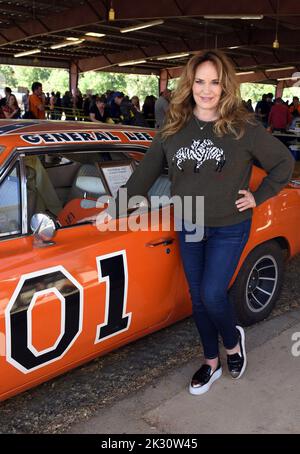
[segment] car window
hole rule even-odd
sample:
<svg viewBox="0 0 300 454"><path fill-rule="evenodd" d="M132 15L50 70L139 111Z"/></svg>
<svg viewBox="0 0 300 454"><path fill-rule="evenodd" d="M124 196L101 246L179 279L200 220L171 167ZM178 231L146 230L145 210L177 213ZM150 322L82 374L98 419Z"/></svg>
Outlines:
<svg viewBox="0 0 300 454"><path fill-rule="evenodd" d="M7 236L21 233L21 205L20 186L19 167L16 165L7 177L4 180L0 185L0 237L5 237Z"/></svg>
<svg viewBox="0 0 300 454"><path fill-rule="evenodd" d="M97 203L98 197L108 197L115 194L120 185L125 184L135 167L135 161L122 152L96 151L63 152L56 155L32 154L25 156L28 219L29 223L34 213L43 212L55 217L57 221L58 227L68 227L81 223L84 219L100 212Z"/></svg>

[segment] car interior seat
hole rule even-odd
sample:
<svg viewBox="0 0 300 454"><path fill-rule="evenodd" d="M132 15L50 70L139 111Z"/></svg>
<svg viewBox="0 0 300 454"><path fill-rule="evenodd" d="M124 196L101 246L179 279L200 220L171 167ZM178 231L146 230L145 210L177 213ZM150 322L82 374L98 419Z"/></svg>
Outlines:
<svg viewBox="0 0 300 454"><path fill-rule="evenodd" d="M100 177L100 173L96 166L92 164L83 164L78 170L73 182L68 198L68 202L73 199L93 198L97 199L101 195L108 194L102 182ZM78 183L81 177L92 177L97 178L98 183L95 189L93 189L93 185L91 185L90 190L96 190L98 191L95 193L89 191L89 192L83 190Z"/></svg>
<svg viewBox="0 0 300 454"><path fill-rule="evenodd" d="M58 219L62 227L73 225L88 217L99 213L104 208L96 202L100 196L108 196L108 192L105 188L99 172L95 165L85 164L80 167L74 180L72 186L69 196L69 200L59 214Z"/></svg>

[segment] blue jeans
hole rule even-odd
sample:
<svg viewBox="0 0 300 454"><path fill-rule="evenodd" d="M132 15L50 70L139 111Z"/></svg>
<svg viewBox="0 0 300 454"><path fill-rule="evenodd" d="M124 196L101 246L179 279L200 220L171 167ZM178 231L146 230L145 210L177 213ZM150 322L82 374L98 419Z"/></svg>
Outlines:
<svg viewBox="0 0 300 454"><path fill-rule="evenodd" d="M226 349L232 349L238 344L238 334L236 328L236 318L234 310L228 298L227 289L249 236L251 225L251 219L233 225L221 227L204 227L204 235L202 241L192 242L187 242L185 236L191 233L184 228L179 233L179 245L185 273L189 286L192 302L194 319L199 332L203 347L205 358L210 359L216 358L219 354L218 343L218 334L220 334Z"/></svg>

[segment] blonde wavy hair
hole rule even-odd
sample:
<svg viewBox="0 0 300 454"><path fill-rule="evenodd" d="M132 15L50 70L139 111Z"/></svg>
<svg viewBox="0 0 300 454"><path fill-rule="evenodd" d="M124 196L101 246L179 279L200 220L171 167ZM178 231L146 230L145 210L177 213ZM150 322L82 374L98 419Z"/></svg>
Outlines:
<svg viewBox="0 0 300 454"><path fill-rule="evenodd" d="M254 123L254 118L253 114L247 112L242 103L240 92L239 83L236 76L234 67L224 53L218 50L207 50L192 57L188 62L184 69L179 81L178 85L171 98L169 111L166 116L165 124L161 131L162 138L165 139L182 129L192 116L195 105L192 90L196 71L199 65L207 61L211 62L215 65L219 79L222 88L222 92L218 108L219 117L214 126L214 132L220 137L226 134L233 134L237 140L242 137L247 123Z"/></svg>

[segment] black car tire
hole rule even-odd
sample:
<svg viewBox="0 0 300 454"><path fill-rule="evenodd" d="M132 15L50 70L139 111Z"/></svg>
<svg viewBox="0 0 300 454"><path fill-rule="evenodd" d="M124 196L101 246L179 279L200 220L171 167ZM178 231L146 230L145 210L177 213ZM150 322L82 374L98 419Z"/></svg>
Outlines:
<svg viewBox="0 0 300 454"><path fill-rule="evenodd" d="M272 240L257 246L246 258L232 286L229 291L229 297L231 302L235 308L238 321L241 325L246 326L256 323L266 318L271 312L279 296L283 282L284 266L284 253L280 246L276 241Z"/></svg>

